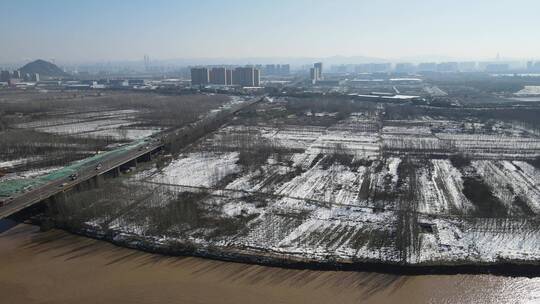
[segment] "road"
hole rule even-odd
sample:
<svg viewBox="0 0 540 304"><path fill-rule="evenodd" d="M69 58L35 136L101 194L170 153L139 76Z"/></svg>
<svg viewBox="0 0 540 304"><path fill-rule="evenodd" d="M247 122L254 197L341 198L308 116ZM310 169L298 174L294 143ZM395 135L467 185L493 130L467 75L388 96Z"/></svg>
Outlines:
<svg viewBox="0 0 540 304"><path fill-rule="evenodd" d="M12 214L50 197L67 190L83 182L103 174L135 159L160 148L164 145L159 141L152 140L128 150L124 153L113 154L109 156L106 155L98 160L89 162L77 170L77 179L73 180L69 177L56 179L48 183L37 186L25 192L20 193L14 197L4 206L0 208L0 218L4 218ZM102 165L97 169L98 164Z"/></svg>
<svg viewBox="0 0 540 304"><path fill-rule="evenodd" d="M164 147L168 140L188 134L196 128L203 128L210 123L216 120L217 113L213 112L204 118L188 126L161 134L159 138L148 138L143 142L133 145L128 149L124 149L116 154L114 151L107 152L96 160L89 161L77 169L77 177L74 181L68 176L61 178L55 179L50 182L38 185L26 191L20 192L6 201L0 208L0 219L7 217L21 210L55 195L70 189L83 182L105 173L142 156L153 152ZM230 108L226 110L226 114L229 116L239 111L256 103L263 101L266 98L259 96ZM97 168L98 164L102 165L98 168Z"/></svg>

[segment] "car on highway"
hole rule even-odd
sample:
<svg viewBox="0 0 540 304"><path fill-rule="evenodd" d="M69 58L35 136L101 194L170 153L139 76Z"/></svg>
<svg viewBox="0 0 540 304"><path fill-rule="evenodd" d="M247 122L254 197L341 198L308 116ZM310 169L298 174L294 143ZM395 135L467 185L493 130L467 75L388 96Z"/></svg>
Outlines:
<svg viewBox="0 0 540 304"><path fill-rule="evenodd" d="M78 173L74 173L69 176L70 180L74 181L75 180L78 178Z"/></svg>
<svg viewBox="0 0 540 304"><path fill-rule="evenodd" d="M102 168L102 164L100 163L96 165L95 170L100 170Z"/></svg>

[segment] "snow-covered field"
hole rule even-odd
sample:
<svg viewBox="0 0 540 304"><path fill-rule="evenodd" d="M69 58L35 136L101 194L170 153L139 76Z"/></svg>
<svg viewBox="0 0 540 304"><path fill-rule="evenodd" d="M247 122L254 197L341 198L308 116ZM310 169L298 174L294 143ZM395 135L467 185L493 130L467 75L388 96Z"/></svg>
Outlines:
<svg viewBox="0 0 540 304"><path fill-rule="evenodd" d="M2 182L10 180L18 180L34 178L40 176L45 175L54 171L63 167L53 166L55 167L48 167L23 171L21 171L13 173L9 173L3 176L0 176L0 182Z"/></svg>
<svg viewBox="0 0 540 304"><path fill-rule="evenodd" d="M538 138L504 134L473 132L485 126L475 122L462 123L426 118L413 121L394 121L379 123L377 115L353 114L328 126L260 123L251 125L229 124L210 134L164 165L137 173L126 180L125 184L136 188L120 211L105 222L98 213L85 213L83 220L89 226L112 230L120 235L143 236L160 245L176 242L202 248L217 248L263 255L278 254L319 261L359 262L363 261L416 264L489 263L500 261L537 261L540 257L540 223L536 220L540 210L540 170L522 156L539 155L540 145ZM444 154L431 157L417 151L429 152L440 151L450 154L465 152L475 156L460 163ZM485 201L500 205L506 216L494 216L486 211ZM471 195L471 187L485 187L480 196ZM315 120L323 116L311 115Z"/></svg>
<svg viewBox="0 0 540 304"><path fill-rule="evenodd" d="M111 138L117 140L129 140L133 141L142 139L150 136L157 133L162 129L158 128L130 128L120 127L122 128L104 129L92 132L88 132L85 136L92 137L104 137Z"/></svg>
<svg viewBox="0 0 540 304"><path fill-rule="evenodd" d="M479 158L498 159L502 158L519 159L534 157L540 153L540 138L534 131L507 124L498 123L493 125L490 130L485 131L485 125L478 123L459 123L455 121L437 121L430 120L421 122L401 122L393 121L383 127L381 133L382 145L387 152L398 153L405 151L413 151L419 153L436 153L440 154L463 153Z"/></svg>
<svg viewBox="0 0 540 304"><path fill-rule="evenodd" d="M234 153L205 155L201 153L193 153L174 161L163 169L162 173L151 179L154 182L174 185L200 187L212 187L223 177L229 174L239 171L236 161L238 160L238 153Z"/></svg>
<svg viewBox="0 0 540 304"><path fill-rule="evenodd" d="M525 86L523 89L515 93L515 95L520 96L527 96L536 95L540 95L540 86Z"/></svg>
<svg viewBox="0 0 540 304"><path fill-rule="evenodd" d="M40 132L55 134L79 136L86 137L103 138L105 137L117 140L136 140L153 135L161 130L159 127L153 127L141 128L132 126L140 121L136 118L140 112L136 110L104 110L85 113L58 113L42 119L15 125L16 128L25 129L33 129Z"/></svg>
<svg viewBox="0 0 540 304"><path fill-rule="evenodd" d="M458 212L466 214L473 210L474 206L470 203L463 193L463 183L462 176L459 170L452 166L451 162L447 160L431 160L431 165L426 168L422 168L417 172L419 173L418 180L420 197L418 211L427 214L449 214Z"/></svg>
<svg viewBox="0 0 540 304"><path fill-rule="evenodd" d="M510 206L514 203L517 198L521 200L536 214L540 213L540 171L536 169L528 163L521 161L475 161L473 164L479 174L481 174L491 187L495 196L499 198L505 205Z"/></svg>
<svg viewBox="0 0 540 304"><path fill-rule="evenodd" d="M427 86L423 88L426 93L432 96L447 96L448 94L437 86Z"/></svg>

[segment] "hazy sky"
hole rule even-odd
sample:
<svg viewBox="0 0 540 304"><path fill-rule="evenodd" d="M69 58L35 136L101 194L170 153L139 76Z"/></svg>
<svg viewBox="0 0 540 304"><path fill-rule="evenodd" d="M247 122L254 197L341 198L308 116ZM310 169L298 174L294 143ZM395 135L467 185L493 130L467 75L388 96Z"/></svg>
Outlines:
<svg viewBox="0 0 540 304"><path fill-rule="evenodd" d="M284 0L163 1L157 0L0 0L0 62L10 62L41 58L63 61L141 60L145 53L157 59L204 57L293 57L366 56L393 59L432 55L482 59L494 58L498 52L504 57L540 58L540 0L326 0L322 1Z"/></svg>

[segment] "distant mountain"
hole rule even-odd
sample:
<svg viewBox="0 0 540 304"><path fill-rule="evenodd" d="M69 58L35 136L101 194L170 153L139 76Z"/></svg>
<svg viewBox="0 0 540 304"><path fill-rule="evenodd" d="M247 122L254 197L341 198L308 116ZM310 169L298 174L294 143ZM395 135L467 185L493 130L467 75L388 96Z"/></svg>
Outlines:
<svg viewBox="0 0 540 304"><path fill-rule="evenodd" d="M70 76L53 63L39 59L29 63L25 65L19 69L23 74L29 73L30 74L37 73L41 76L50 77L63 77Z"/></svg>

